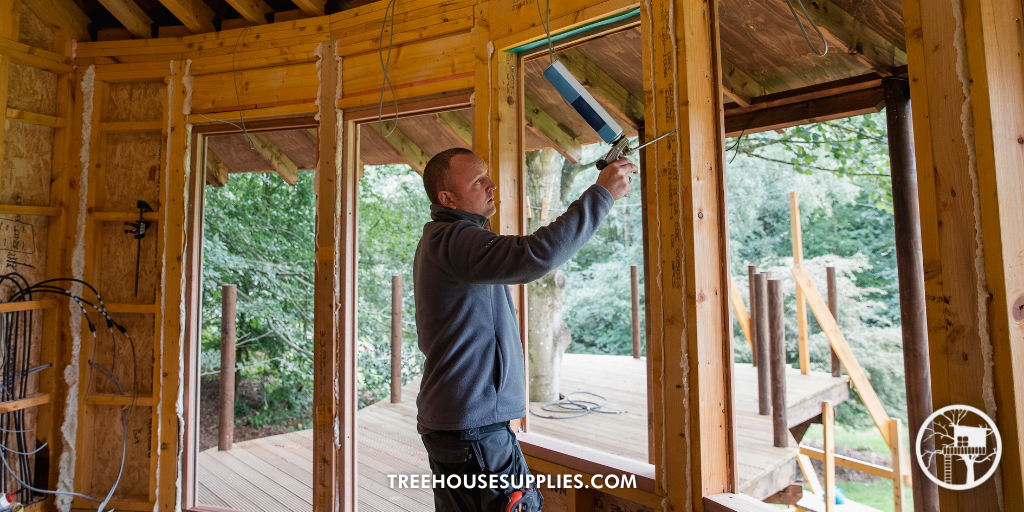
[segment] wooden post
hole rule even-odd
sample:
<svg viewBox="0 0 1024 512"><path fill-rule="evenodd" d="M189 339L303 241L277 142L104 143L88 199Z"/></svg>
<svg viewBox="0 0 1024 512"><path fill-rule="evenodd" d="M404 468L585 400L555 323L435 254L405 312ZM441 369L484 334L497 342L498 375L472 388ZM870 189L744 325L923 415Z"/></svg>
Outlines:
<svg viewBox="0 0 1024 512"><path fill-rule="evenodd" d="M392 275L392 284L391 345L391 403L401 403L402 379L402 313L403 279L401 275Z"/></svg>
<svg viewBox="0 0 1024 512"><path fill-rule="evenodd" d="M808 321L806 301L803 293L798 286L796 290L796 304L798 335L799 363L801 373L805 375L810 371L810 361L808 343ZM790 201L791 223L794 266L799 265L803 260L802 239L802 233L799 210L798 194L795 190L789 194Z"/></svg>
<svg viewBox="0 0 1024 512"><path fill-rule="evenodd" d="M918 187L911 120L908 84L898 80L885 80L886 112L893 197L894 221L906 390L909 430L916 433L933 410L926 312L926 305ZM926 476L919 464L910 464L910 469L914 491L914 511L938 511L938 485ZM934 438L927 436L922 441L921 451L934 451Z"/></svg>
<svg viewBox="0 0 1024 512"><path fill-rule="evenodd" d="M757 358L760 363L757 368L759 415L771 415L771 395L770 372L771 368L769 350L769 325L767 277L764 273L755 274L755 294L757 298L757 322L755 347L758 354Z"/></svg>
<svg viewBox="0 0 1024 512"><path fill-rule="evenodd" d="M774 447L788 447L788 432L786 402L786 383L785 332L783 298L781 280L769 280L767 293L769 316L771 388L771 395Z"/></svg>
<svg viewBox="0 0 1024 512"><path fill-rule="evenodd" d="M236 285L222 285L222 321L219 408L218 441L218 450L222 451L231 450L233 442L233 431L235 388L235 353L236 331L236 310L237 290Z"/></svg>
<svg viewBox="0 0 1024 512"><path fill-rule="evenodd" d="M890 436L893 441L891 448L894 496L894 512L903 512L905 501L903 486L902 453L903 451L900 438L900 432L901 428L899 419L892 419L890 422Z"/></svg>
<svg viewBox="0 0 1024 512"><path fill-rule="evenodd" d="M827 292L829 309L837 324L839 323L838 292L837 293L835 267L826 267L827 281ZM834 349L830 348L831 358L831 373L833 377L841 377L841 364L837 355Z"/></svg>
<svg viewBox="0 0 1024 512"><path fill-rule="evenodd" d="M639 279L638 266L634 265L631 268L631 287L632 309L632 330L633 352L633 358L638 359L641 355L640 321L639 320Z"/></svg>
<svg viewBox="0 0 1024 512"><path fill-rule="evenodd" d="M823 436L824 448L824 480L825 508L826 512L835 512L836 507L835 500L835 457L834 434L834 410L830 401L823 401L821 406L822 410Z"/></svg>
<svg viewBox="0 0 1024 512"><path fill-rule="evenodd" d="M752 342L752 364L755 368L758 364L757 357L757 313L758 309L757 304L757 295L755 291L755 277L757 273L757 267L753 265L748 265L748 287L750 311L749 316L750 334Z"/></svg>

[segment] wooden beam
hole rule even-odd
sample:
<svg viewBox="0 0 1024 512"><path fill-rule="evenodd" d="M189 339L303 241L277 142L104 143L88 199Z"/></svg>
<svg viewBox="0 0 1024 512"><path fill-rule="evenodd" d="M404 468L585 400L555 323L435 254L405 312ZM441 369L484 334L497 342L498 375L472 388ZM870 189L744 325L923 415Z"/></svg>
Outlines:
<svg viewBox="0 0 1024 512"><path fill-rule="evenodd" d="M734 311L743 333L753 354L754 351L753 342L750 330L750 318L735 280L730 274L730 296Z"/></svg>
<svg viewBox="0 0 1024 512"><path fill-rule="evenodd" d="M578 163L582 156L582 147L580 141L564 124L560 123L545 112L531 99L527 96L525 100L525 114L526 126L551 142L556 150L564 157L574 163Z"/></svg>
<svg viewBox="0 0 1024 512"><path fill-rule="evenodd" d="M73 70L71 60L63 55L27 45L16 40L0 36L0 54L10 59L13 63L50 71L57 74L70 74Z"/></svg>
<svg viewBox="0 0 1024 512"><path fill-rule="evenodd" d="M259 133L251 133L250 135L255 150L272 165L275 171L284 181L290 185L294 185L298 178L298 166L274 144L265 134Z"/></svg>
<svg viewBox="0 0 1024 512"><path fill-rule="evenodd" d="M214 11L202 0L159 0L163 5L180 21L190 30L195 34L200 34L216 32L216 29L212 22L215 16Z"/></svg>
<svg viewBox="0 0 1024 512"><path fill-rule="evenodd" d="M818 478L809 456L803 452L804 447L801 445L801 452L798 456L798 463L805 480L812 493L817 496L823 492L820 481ZM824 459L823 451L822 453L820 461Z"/></svg>
<svg viewBox="0 0 1024 512"><path fill-rule="evenodd" d="M53 28L58 28L64 30L73 38L81 42L91 40L87 27L92 22L82 9L72 0L22 0L23 4L27 6L44 23Z"/></svg>
<svg viewBox="0 0 1024 512"><path fill-rule="evenodd" d="M739 135L745 127L747 134L858 115L879 112L884 100L882 88L873 88L829 97L814 99L805 102L772 107L757 111L750 111L740 114L726 114L725 137L734 137Z"/></svg>
<svg viewBox="0 0 1024 512"><path fill-rule="evenodd" d="M50 299L45 299L41 300L25 301L5 303L0 303L0 313L4 313L30 311L50 309L56 308L57 304L56 300Z"/></svg>
<svg viewBox="0 0 1024 512"><path fill-rule="evenodd" d="M464 116L455 111L447 111L436 114L437 116L453 133L466 142L467 147L472 147L473 141L473 127L471 122Z"/></svg>
<svg viewBox="0 0 1024 512"><path fill-rule="evenodd" d="M67 127L67 120L63 118L23 111L7 107L6 116L7 120L17 120L29 124L44 126L52 128Z"/></svg>
<svg viewBox="0 0 1024 512"><path fill-rule="evenodd" d="M812 18L822 31L831 48L836 48L851 55L881 76L889 76L893 74L893 68L907 64L907 56L905 50L900 48L901 41L890 41L836 5L830 0L816 0L805 4Z"/></svg>
<svg viewBox="0 0 1024 512"><path fill-rule="evenodd" d="M211 148L207 147L206 152L205 168L206 174L206 182L210 185L216 187L221 187L227 184L229 180L229 170L223 162L214 152Z"/></svg>
<svg viewBox="0 0 1024 512"><path fill-rule="evenodd" d="M806 300L801 288L797 286L795 295L798 332L798 350L800 370L804 376L810 373L809 335ZM793 253L794 265L802 264L803 258L802 227L800 217L798 192L794 191L789 194L791 225L791 240Z"/></svg>
<svg viewBox="0 0 1024 512"><path fill-rule="evenodd" d="M153 20L132 0L99 0L100 3L133 35L138 38L148 39L152 37L152 28Z"/></svg>
<svg viewBox="0 0 1024 512"><path fill-rule="evenodd" d="M384 137L391 130L390 136L385 137L385 141L406 161L406 163L422 176L423 171L427 162L429 161L430 155L426 154L417 144L401 131L400 125L392 131L391 129L394 125L394 121L384 121L383 126L380 123L372 122L364 124Z"/></svg>
<svg viewBox="0 0 1024 512"><path fill-rule="evenodd" d="M326 0L294 0L293 3L304 13L308 16L315 17L325 15L325 8Z"/></svg>
<svg viewBox="0 0 1024 512"><path fill-rule="evenodd" d="M239 13L249 24L258 25L267 23L266 14L273 12L273 9L263 0L227 0L227 3Z"/></svg>
<svg viewBox="0 0 1024 512"><path fill-rule="evenodd" d="M835 452L834 429L834 409L829 401L822 401L822 420L823 428L824 490L825 512L835 512L836 502Z"/></svg>
<svg viewBox="0 0 1024 512"><path fill-rule="evenodd" d="M738 104L743 107L750 107L753 97L762 96L766 95L766 90L751 77L728 60L722 56L721 62L722 68L722 84L723 94Z"/></svg>
<svg viewBox="0 0 1024 512"><path fill-rule="evenodd" d="M0 414L3 414L38 406L49 403L51 398L51 394L36 394L22 399L2 402L0 402Z"/></svg>
<svg viewBox="0 0 1024 512"><path fill-rule="evenodd" d="M604 71L595 63L586 58L580 51L574 48L570 48L558 53L559 59L584 87L588 89L601 104L618 115L635 128L643 124L644 118L644 105L643 101L630 93Z"/></svg>
<svg viewBox="0 0 1024 512"><path fill-rule="evenodd" d="M803 264L792 267L792 273L799 289L803 291L807 301L819 324L846 370L864 405L886 443L891 446L889 423L890 418L879 400L868 379L845 339L822 296L815 286Z"/></svg>
<svg viewBox="0 0 1024 512"><path fill-rule="evenodd" d="M645 132L650 135L677 129L677 135L660 140L646 149L644 186L647 217L658 221L647 223L645 265L650 270L652 295L647 298L652 329L648 341L652 403L650 422L654 433L656 483L665 510L698 509L708 496L737 491L736 451L732 385L728 292L727 241L724 158L718 4L656 0L641 3L641 31L643 74L652 80L644 80Z"/></svg>

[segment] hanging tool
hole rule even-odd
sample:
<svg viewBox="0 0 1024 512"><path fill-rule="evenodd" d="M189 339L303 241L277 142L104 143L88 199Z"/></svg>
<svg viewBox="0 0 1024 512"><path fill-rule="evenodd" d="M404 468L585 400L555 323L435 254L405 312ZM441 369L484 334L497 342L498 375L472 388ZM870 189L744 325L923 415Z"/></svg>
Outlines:
<svg viewBox="0 0 1024 512"><path fill-rule="evenodd" d="M137 241L137 254L136 263L135 286L135 297L138 297L138 291L141 249L141 241L145 236L149 227L153 221L148 221L143 219L145 213L153 212L153 208L144 201L139 200L136 207L140 209L139 219L138 222L125 222L124 224L132 229L125 229L125 234L132 234Z"/></svg>

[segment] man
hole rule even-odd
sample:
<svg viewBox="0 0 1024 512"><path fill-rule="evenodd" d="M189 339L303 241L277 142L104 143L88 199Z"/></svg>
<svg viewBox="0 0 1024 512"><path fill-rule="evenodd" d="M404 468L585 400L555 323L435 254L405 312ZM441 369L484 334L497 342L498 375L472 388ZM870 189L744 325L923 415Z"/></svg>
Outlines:
<svg viewBox="0 0 1024 512"><path fill-rule="evenodd" d="M439 153L427 163L422 179L431 204L432 221L426 224L414 258L414 286L419 347L426 356L418 401L418 426L436 481L445 481L434 485L435 508L438 512L521 511L539 512L543 500L538 491L522 484L529 471L508 421L527 415L523 351L512 297L507 285L531 283L560 266L586 244L616 201L631 191L631 174L639 170L625 158L608 165L589 189L553 222L526 236L499 236L483 227L495 212L494 185L484 161L468 149L454 148ZM489 475L505 476L498 488L490 488Z"/></svg>

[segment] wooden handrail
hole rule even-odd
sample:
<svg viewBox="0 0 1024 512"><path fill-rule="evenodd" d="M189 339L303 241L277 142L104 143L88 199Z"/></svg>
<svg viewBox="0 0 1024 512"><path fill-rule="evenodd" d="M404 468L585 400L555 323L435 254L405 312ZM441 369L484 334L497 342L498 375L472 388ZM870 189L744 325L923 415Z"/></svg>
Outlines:
<svg viewBox="0 0 1024 512"><path fill-rule="evenodd" d="M836 464L845 467L880 477L892 480L893 476L893 470L887 467L836 454L835 456ZM824 450L800 444L800 454L821 461L825 460ZM902 476L903 483L907 485L911 485L909 474L904 473Z"/></svg>

